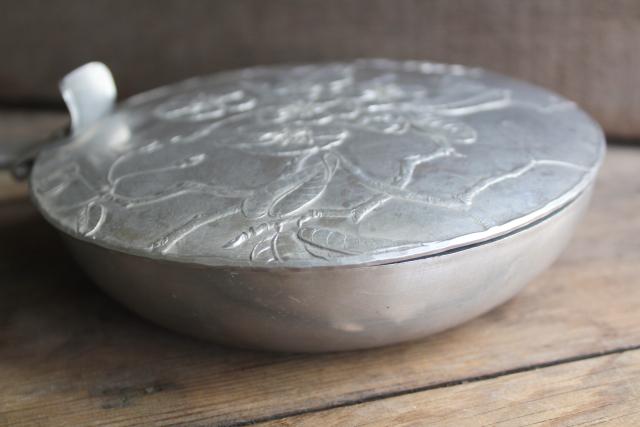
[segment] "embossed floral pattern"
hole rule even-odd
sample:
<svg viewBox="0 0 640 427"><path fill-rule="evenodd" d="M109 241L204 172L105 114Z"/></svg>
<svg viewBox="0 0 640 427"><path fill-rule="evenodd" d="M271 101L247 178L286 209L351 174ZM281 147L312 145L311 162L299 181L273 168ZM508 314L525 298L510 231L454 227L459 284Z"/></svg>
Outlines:
<svg viewBox="0 0 640 427"><path fill-rule="evenodd" d="M165 254L174 253L183 242L223 230L230 230L214 252L260 264L310 259L330 260L348 256L381 254L425 245L423 239L396 239L364 234L359 231L367 218L394 200L476 215L468 211L477 195L502 181L516 178L539 166L562 167L585 173L589 168L561 160L526 157L514 167L481 177L460 191L453 190L443 195L422 191L414 184L416 171L424 172L444 159L466 158L464 150L478 141L478 131L464 117L486 111L497 111L514 104L509 89L489 87L473 79L451 79L445 74L435 76L437 83L421 84L411 76L400 82L396 72L376 70L365 78L356 75L356 67L349 65L290 68L277 79L246 78L229 87L188 90L167 98L153 107L152 114L160 125L175 124L180 132L131 147L114 159L100 188L88 181L77 164L50 173L38 186L38 194L48 199L53 208L75 214L76 231L93 239L109 221L109 211L147 209L191 195L218 201L198 211L196 202L192 216L175 215L165 232L148 242L147 250ZM219 160L222 154L254 166L258 182L222 182L234 174L233 166ZM167 185L164 178L176 175L179 179ZM472 218L487 229L485 219ZM336 206L340 190L345 201ZM460 181L452 171L450 182Z"/></svg>

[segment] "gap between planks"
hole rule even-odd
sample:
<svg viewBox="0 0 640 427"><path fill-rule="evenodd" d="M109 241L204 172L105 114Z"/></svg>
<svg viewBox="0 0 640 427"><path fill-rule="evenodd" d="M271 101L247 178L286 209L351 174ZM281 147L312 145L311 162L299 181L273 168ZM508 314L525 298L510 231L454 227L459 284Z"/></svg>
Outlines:
<svg viewBox="0 0 640 427"><path fill-rule="evenodd" d="M409 394L336 409L330 411L300 415L267 422L260 425L273 427L326 425L331 426L399 426L433 425L454 427L504 424L512 426L552 425L577 426L601 424L627 426L640 424L640 351L626 351L576 361L568 365L561 364L481 381L464 383L456 386Z"/></svg>
<svg viewBox="0 0 640 427"><path fill-rule="evenodd" d="M433 390L465 384L489 380L546 368L614 355L636 350L640 350L640 345L636 345L618 348L607 351L574 356L545 362L531 365L527 365L483 375L468 377L434 384L380 393L374 393L362 398L350 399L330 404L279 413L264 417L218 424L222 427L238 427L280 420L291 417L333 410L396 397Z"/></svg>

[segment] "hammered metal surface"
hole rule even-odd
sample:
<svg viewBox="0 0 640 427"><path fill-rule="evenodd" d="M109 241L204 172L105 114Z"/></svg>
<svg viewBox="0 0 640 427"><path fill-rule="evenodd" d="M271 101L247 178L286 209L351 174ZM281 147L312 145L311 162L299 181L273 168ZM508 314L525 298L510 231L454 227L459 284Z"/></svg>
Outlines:
<svg viewBox="0 0 640 427"><path fill-rule="evenodd" d="M32 173L32 187L36 203L51 222L70 235L129 253L213 265L262 265L296 267L382 263L428 255L495 238L547 216L577 197L592 182L605 149L600 128L572 103L539 88L477 69L429 63L371 60L352 63L254 68L194 79L139 95L123 103L116 112L79 135L41 152Z"/></svg>

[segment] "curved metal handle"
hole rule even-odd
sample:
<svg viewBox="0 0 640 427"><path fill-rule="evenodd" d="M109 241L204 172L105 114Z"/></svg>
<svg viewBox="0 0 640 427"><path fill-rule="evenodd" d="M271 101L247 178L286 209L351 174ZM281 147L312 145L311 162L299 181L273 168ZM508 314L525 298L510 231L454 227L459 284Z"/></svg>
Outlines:
<svg viewBox="0 0 640 427"><path fill-rule="evenodd" d="M117 96L116 86L112 75L107 66L99 62L91 62L77 68L66 75L59 83L59 88L70 115L70 128L61 130L46 138L27 142L14 142L0 144L0 169L9 169L17 179L23 179L28 176L33 161L42 147L58 140L66 134L74 135L89 127L92 123L111 112L114 108Z"/></svg>
<svg viewBox="0 0 640 427"><path fill-rule="evenodd" d="M102 117L108 114L114 107L117 96L116 86L112 74L105 64L98 62L90 62L70 72L59 83L60 92L69 111L71 120L71 134L77 134Z"/></svg>

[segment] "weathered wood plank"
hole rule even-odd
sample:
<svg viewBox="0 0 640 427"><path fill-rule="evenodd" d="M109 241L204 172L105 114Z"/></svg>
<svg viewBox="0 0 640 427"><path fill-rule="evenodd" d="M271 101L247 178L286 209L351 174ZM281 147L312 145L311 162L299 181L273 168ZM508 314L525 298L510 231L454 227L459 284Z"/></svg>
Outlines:
<svg viewBox="0 0 640 427"><path fill-rule="evenodd" d="M640 86L637 81L640 59L637 48L640 37L640 3L635 0L486 0L480 3L474 0L332 0L273 0L266 2L259 0L214 1L141 0L133 7L129 1L113 0L46 2L35 0L24 0L6 5L0 17L0 49L3 53L0 71L0 100L21 103L59 101L56 81L72 68L91 60L101 60L112 66L122 93L126 95L192 75L250 65L279 62L319 61L363 57L385 57L423 59L483 66L548 86L584 105L604 126L609 133L624 136L640 136Z"/></svg>
<svg viewBox="0 0 640 427"><path fill-rule="evenodd" d="M50 112L46 111L38 112L31 112L16 110L0 110L0 152L5 147L9 145L16 146L23 142L34 141L47 136L51 133L65 126L68 121L67 114L60 112ZM26 182L20 183L16 183L10 174L5 171L0 171L0 202L21 197L25 197L27 193L27 186Z"/></svg>
<svg viewBox="0 0 640 427"><path fill-rule="evenodd" d="M258 353L221 348L167 332L133 316L96 290L73 264L52 230L29 209L26 201L0 201L0 379L0 424L84 425L106 423L113 425L186 423L190 424L235 423L372 398L379 395L468 378L575 356L640 344L640 323L636 320L640 294L638 270L640 255L640 215L640 182L636 179L640 152L631 148L611 148L591 209L575 240L559 262L511 302L485 316L456 329L419 342L369 351L311 356Z"/></svg>
<svg viewBox="0 0 640 427"><path fill-rule="evenodd" d="M546 425L584 425L607 424L621 426L640 425L640 351L630 351L513 375L509 375L489 380L422 392L326 411L279 420L261 425L282 426L397 426L430 425L463 427L470 426L502 425L515 426Z"/></svg>

